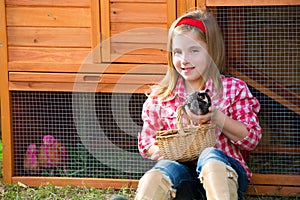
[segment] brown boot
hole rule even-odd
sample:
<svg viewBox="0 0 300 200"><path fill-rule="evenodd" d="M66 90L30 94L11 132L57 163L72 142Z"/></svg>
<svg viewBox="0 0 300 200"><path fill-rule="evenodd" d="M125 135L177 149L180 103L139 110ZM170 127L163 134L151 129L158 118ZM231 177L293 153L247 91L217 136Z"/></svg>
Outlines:
<svg viewBox="0 0 300 200"><path fill-rule="evenodd" d="M210 200L236 200L238 199L237 188L238 188L237 179L238 177L236 172L231 168L229 169L223 162L216 160L212 160L203 166L202 170L199 177L201 182L203 183L203 186L206 192L207 199Z"/></svg>
<svg viewBox="0 0 300 200"><path fill-rule="evenodd" d="M147 171L140 180L138 185L137 192L135 199L136 200L167 200L171 199L175 197L175 193L171 186L172 186L171 182L158 170L154 169L154 170Z"/></svg>

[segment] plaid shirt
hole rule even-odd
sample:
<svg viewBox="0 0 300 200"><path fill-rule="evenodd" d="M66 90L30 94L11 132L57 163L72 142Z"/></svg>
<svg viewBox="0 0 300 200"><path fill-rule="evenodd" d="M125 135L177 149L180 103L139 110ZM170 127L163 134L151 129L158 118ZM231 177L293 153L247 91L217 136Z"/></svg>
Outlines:
<svg viewBox="0 0 300 200"><path fill-rule="evenodd" d="M251 150L255 148L260 140L262 132L257 115L260 109L260 105L257 99L252 95L247 86L246 83L236 78L222 76L223 89L222 98L214 98L216 92L213 87L211 80L208 80L203 89L210 89L212 96L212 103L217 109L233 119L241 122L245 124L248 130L248 135L241 140L235 142L226 137L219 129L216 129L217 140L216 143L216 148L222 150L227 155L235 159L243 166L247 173L249 181L251 180L252 174L245 161L241 153L241 150ZM172 95L162 100L157 97L153 98L148 98L145 102L143 106L142 118L144 123L142 130L138 137L138 147L140 152L143 157L148 158L147 153L148 148L156 142L156 131L161 130L177 129L176 122L176 111L177 107L183 104L187 96L185 92L184 82L182 78L179 78L175 89Z"/></svg>

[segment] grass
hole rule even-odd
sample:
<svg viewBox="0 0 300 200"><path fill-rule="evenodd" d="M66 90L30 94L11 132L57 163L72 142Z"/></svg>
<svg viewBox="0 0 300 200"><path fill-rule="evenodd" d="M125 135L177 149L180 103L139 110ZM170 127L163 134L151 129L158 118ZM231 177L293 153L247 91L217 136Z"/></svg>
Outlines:
<svg viewBox="0 0 300 200"><path fill-rule="evenodd" d="M13 200L50 200L109 200L112 196L117 195L123 195L129 199L129 200L133 200L135 195L136 190L129 188L123 188L119 190L116 190L112 188L103 189L83 187L68 186L64 187L59 187L52 184L42 185L38 187L31 187L27 186L22 183L14 184L7 184L3 183L2 178L2 142L0 139L0 179L1 177L0 186L0 199L5 200ZM247 196L245 200L285 200L300 199L300 197L288 197L266 196Z"/></svg>
<svg viewBox="0 0 300 200"><path fill-rule="evenodd" d="M117 194L126 196L129 199L133 199L135 191L126 188L119 190L115 190L110 188L108 189L100 189L83 187L83 188L73 186L59 187L55 186L51 184L44 185L36 188L26 186L22 184L15 185L13 184L6 184L0 183L0 199L7 200L15 199L30 200L46 200L44 199L51 200L103 200L110 199L110 197Z"/></svg>
<svg viewBox="0 0 300 200"><path fill-rule="evenodd" d="M116 195L125 195L128 199L133 200L135 194L135 190L126 188L119 190L115 190L110 188L108 189L100 189L83 187L83 188L71 186L61 187L54 186L53 184L44 185L37 188L29 187L22 184L21 183L16 185L12 184L5 184L1 182L0 187L0 199L7 200L15 199L16 200L46 200L44 199L51 200L108 200L111 196ZM245 200L286 200L299 199L296 197L291 198L287 197L278 197L274 196L262 197L258 196L254 197L247 196Z"/></svg>

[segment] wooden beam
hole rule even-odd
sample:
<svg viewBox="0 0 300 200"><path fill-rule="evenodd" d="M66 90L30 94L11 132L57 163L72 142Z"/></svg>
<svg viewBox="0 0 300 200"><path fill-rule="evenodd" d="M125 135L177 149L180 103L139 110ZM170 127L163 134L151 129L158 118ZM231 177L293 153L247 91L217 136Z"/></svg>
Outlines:
<svg viewBox="0 0 300 200"><path fill-rule="evenodd" d="M92 55L92 59L93 63L100 63L101 61L100 42L100 7L99 0L91 0L91 39Z"/></svg>
<svg viewBox="0 0 300 200"><path fill-rule="evenodd" d="M196 1L194 0L177 0L177 17L179 17L184 14L190 11L195 10L196 6Z"/></svg>
<svg viewBox="0 0 300 200"><path fill-rule="evenodd" d="M111 50L110 49L110 38L111 34L110 25L110 4L109 0L101 0L100 3L100 10L101 14L100 25L101 32L100 37L101 37L100 41L101 45L100 44L101 50L101 62L110 62L110 54Z"/></svg>
<svg viewBox="0 0 300 200"><path fill-rule="evenodd" d="M75 83L84 83L107 84L142 84L140 85L149 84L153 84L158 82L162 79L164 75L157 75L135 74L87 74L65 73L42 73L20 72L9 72L9 80L12 82L42 82Z"/></svg>
<svg viewBox="0 0 300 200"><path fill-rule="evenodd" d="M177 9L176 1L172 0L167 0L167 28L169 29L171 25L173 22L174 21L176 20L176 7Z"/></svg>
<svg viewBox="0 0 300 200"><path fill-rule="evenodd" d="M16 184L16 183L21 182L29 186L34 186L36 187L50 183L51 183L57 186L74 186L85 187L104 188L111 188L120 189L124 187L129 188L137 188L138 180L128 179L115 179L93 178L77 178L57 177L13 177L12 182Z"/></svg>
<svg viewBox="0 0 300 200"><path fill-rule="evenodd" d="M162 79L164 75L152 74L154 75L140 74L87 74L65 73L41 73L19 72L10 72L9 75L9 90L30 91L54 91L89 92L102 92L125 93L144 93L148 91L150 86L158 82Z"/></svg>
<svg viewBox="0 0 300 200"><path fill-rule="evenodd" d="M207 9L206 8L206 0L196 0L196 3L197 7L203 10Z"/></svg>
<svg viewBox="0 0 300 200"><path fill-rule="evenodd" d="M8 62L8 70L11 72L45 72L68 73L110 73L115 74L113 73L124 74L150 74L148 75L154 74L161 75L165 74L167 70L167 66L164 64L132 64L124 63L120 64L116 63L82 63L76 62L72 63L46 62Z"/></svg>
<svg viewBox="0 0 300 200"><path fill-rule="evenodd" d="M211 7L218 6L266 6L283 5L300 5L300 1L298 0L206 0L206 6L213 6Z"/></svg>
<svg viewBox="0 0 300 200"><path fill-rule="evenodd" d="M6 11L5 0L1 0L0 3L0 61L0 78L1 82L0 86L1 114L2 138L3 152L3 181L6 183L11 183L11 179L13 174L13 151L12 136L11 121L10 98L8 82L8 53L7 48L6 15Z"/></svg>
<svg viewBox="0 0 300 200"><path fill-rule="evenodd" d="M287 198L290 198L294 196L299 196L300 187L283 186L277 185L279 186L271 185L254 185L250 184L246 193L248 195L252 195L259 196L266 195L275 196L273 195L280 196L287 196ZM264 197L260 198L263 199L263 198Z"/></svg>
<svg viewBox="0 0 300 200"><path fill-rule="evenodd" d="M267 185L284 186L295 186L300 187L300 175L295 175L277 174L253 174L253 177L251 181L251 184L260 185Z"/></svg>
<svg viewBox="0 0 300 200"><path fill-rule="evenodd" d="M96 92L119 93L131 93L144 94L149 92L150 90L150 85L152 84L147 85L135 84L118 84L120 85L112 84L102 84L80 83L76 83L78 84L70 83L48 82L10 82L9 85L9 90L12 91L34 91L57 92Z"/></svg>

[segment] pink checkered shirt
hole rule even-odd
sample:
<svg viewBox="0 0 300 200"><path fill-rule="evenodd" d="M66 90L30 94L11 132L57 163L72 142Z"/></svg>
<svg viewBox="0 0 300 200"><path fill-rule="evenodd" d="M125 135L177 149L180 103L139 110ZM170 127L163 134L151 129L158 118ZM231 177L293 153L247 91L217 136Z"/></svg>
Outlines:
<svg viewBox="0 0 300 200"><path fill-rule="evenodd" d="M219 129L216 129L217 140L216 143L216 148L220 149L227 155L235 159L243 166L247 173L248 179L251 180L252 174L241 153L241 150L249 151L254 149L260 141L262 134L262 132L257 115L261 106L258 101L251 93L245 82L236 78L222 76L223 89L222 98L213 98L216 92L213 88L212 81L208 80L203 89L209 89L211 92L213 106L228 116L245 124L249 132L247 136L241 140L235 142L226 137ZM187 95L184 90L184 82L182 78L179 78L175 89L172 95L165 99L153 98L148 98L145 102L143 106L142 118L144 123L142 130L138 137L138 147L140 152L143 157L148 158L147 153L148 148L156 142L156 131L163 130L176 129L176 110L179 105L182 105L185 100Z"/></svg>

